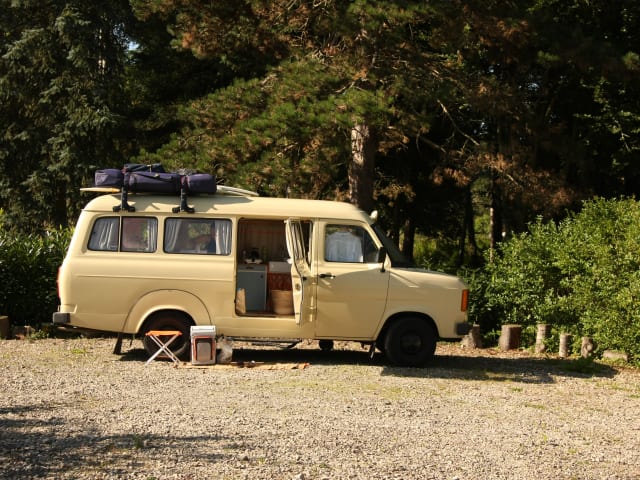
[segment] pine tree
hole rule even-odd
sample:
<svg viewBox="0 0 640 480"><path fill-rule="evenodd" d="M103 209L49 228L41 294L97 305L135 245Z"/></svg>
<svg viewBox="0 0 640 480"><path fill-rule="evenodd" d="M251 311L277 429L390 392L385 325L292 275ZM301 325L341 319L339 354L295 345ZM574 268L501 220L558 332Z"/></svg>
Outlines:
<svg viewBox="0 0 640 480"><path fill-rule="evenodd" d="M2 135L0 146L0 206L5 212L5 221L11 227L28 230L67 225L78 213L80 201L79 187L87 185L96 166L111 161L123 162L117 152L112 134L121 121L127 105L122 95L121 77L127 48L126 26L132 16L126 1L93 4L81 1L54 1L45 3L28 0L18 2L1 0L0 29L3 33L0 48L0 128Z"/></svg>

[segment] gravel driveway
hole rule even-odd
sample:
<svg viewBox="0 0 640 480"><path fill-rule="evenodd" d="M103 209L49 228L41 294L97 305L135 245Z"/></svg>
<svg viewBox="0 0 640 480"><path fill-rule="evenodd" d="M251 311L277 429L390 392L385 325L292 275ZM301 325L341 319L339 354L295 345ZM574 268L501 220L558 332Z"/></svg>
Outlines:
<svg viewBox="0 0 640 480"><path fill-rule="evenodd" d="M125 479L629 479L640 479L640 371L602 366L593 371L579 372L575 361L516 354L498 354L494 349L466 350L456 345L438 345L437 357L427 369L389 368L378 355L371 361L358 344L339 343L333 352L320 352L312 344L288 351L235 345L234 360L257 362L255 367L175 368L164 360L145 366L139 342L125 342L122 356L112 355L114 339L51 339L34 341L0 340L0 478ZM264 362L274 369L256 368Z"/></svg>

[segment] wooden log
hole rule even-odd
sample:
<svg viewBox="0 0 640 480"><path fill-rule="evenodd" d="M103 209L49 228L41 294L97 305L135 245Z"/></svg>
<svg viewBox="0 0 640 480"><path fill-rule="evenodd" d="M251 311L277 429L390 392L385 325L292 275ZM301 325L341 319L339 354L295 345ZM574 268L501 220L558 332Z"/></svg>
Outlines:
<svg viewBox="0 0 640 480"><path fill-rule="evenodd" d="M537 324L537 330L535 348L535 353L544 353L547 348L545 342L549 335L551 328L550 324Z"/></svg>
<svg viewBox="0 0 640 480"><path fill-rule="evenodd" d="M559 357L565 358L569 356L571 348L570 347L571 343L572 335L568 333L563 333L560 335L559 346Z"/></svg>
<svg viewBox="0 0 640 480"><path fill-rule="evenodd" d="M522 327L519 325L511 324L502 325L501 333L499 341L499 345L500 349L504 351L509 350L518 349L520 346Z"/></svg>
<svg viewBox="0 0 640 480"><path fill-rule="evenodd" d="M9 317L5 315L0 315L0 339L8 339L10 336L10 326Z"/></svg>
<svg viewBox="0 0 640 480"><path fill-rule="evenodd" d="M480 325L474 324L471 329L469 333L461 340L461 347L466 348L475 349L482 348L482 341L480 333Z"/></svg>
<svg viewBox="0 0 640 480"><path fill-rule="evenodd" d="M14 339L23 340L34 333L34 331L33 327L26 325L24 326L14 326L12 330L12 336Z"/></svg>
<svg viewBox="0 0 640 480"><path fill-rule="evenodd" d="M609 350L605 350L602 355L602 358L605 359L616 362L623 362L627 363L629 360L629 355L624 352Z"/></svg>
<svg viewBox="0 0 640 480"><path fill-rule="evenodd" d="M586 358L590 357L595 349L595 345L592 338L590 337L582 337L581 346L581 357Z"/></svg>

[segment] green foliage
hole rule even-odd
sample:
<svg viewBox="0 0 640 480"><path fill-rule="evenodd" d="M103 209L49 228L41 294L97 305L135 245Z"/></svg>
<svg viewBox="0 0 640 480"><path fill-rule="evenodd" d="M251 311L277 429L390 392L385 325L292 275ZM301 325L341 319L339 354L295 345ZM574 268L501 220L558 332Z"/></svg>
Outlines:
<svg viewBox="0 0 640 480"><path fill-rule="evenodd" d="M0 19L0 132L0 207L5 209L7 225L25 232L43 230L69 224L79 212L80 198L79 187L87 185L97 162L107 162L118 157L113 133L121 121L127 104L122 95L121 73L125 56L126 41L122 31L128 20L128 3L124 0L102 3L57 0L45 3L29 0L14 2L2 0Z"/></svg>
<svg viewBox="0 0 640 480"><path fill-rule="evenodd" d="M56 286L57 272L66 252L71 236L71 229L61 229L48 232L44 235L28 234L14 234L0 228L0 277L3 287L0 291L0 313L8 315L12 324L36 326L51 321L51 314L56 310L57 300L57 290Z"/></svg>
<svg viewBox="0 0 640 480"><path fill-rule="evenodd" d="M528 327L541 323L551 324L556 331L566 331L578 336L592 336L600 350L609 349L622 350L640 358L640 314L637 307L640 292L640 203L631 199L611 200L597 199L585 203L581 212L570 216L560 223L538 221L530 226L529 231L506 241L484 269L469 276L472 289L471 316L473 321L480 323L484 331L496 329L500 323L516 323Z"/></svg>

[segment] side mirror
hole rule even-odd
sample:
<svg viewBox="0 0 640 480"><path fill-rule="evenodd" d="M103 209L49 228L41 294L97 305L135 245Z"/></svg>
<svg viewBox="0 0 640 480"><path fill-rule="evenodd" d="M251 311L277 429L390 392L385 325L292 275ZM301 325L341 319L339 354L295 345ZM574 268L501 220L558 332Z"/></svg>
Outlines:
<svg viewBox="0 0 640 480"><path fill-rule="evenodd" d="M381 272L385 271L384 267L384 263L386 260L387 255L387 251L385 247L383 246L381 247L380 247L377 253L377 263L381 263Z"/></svg>

